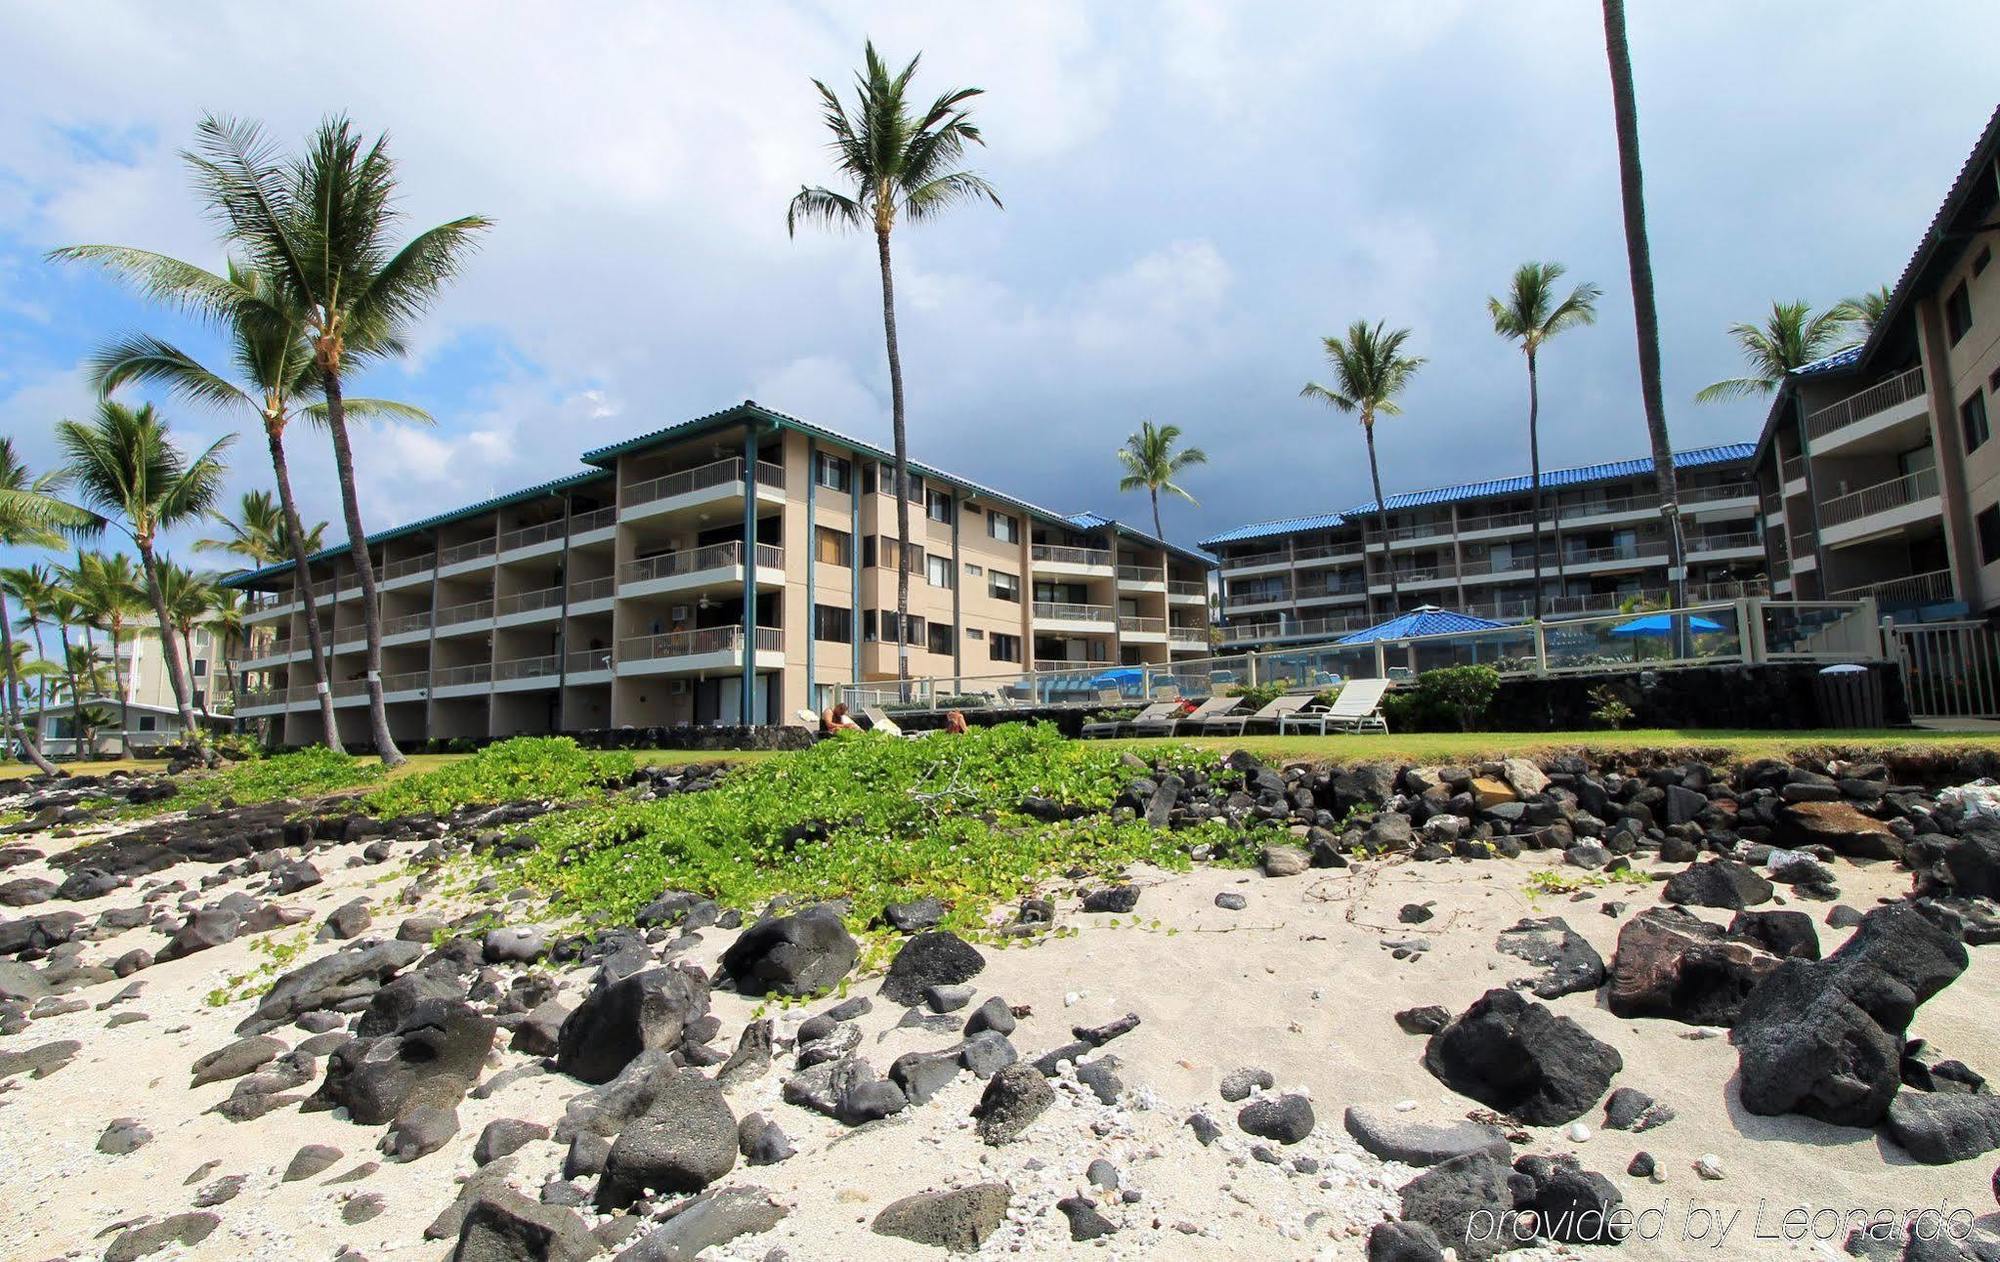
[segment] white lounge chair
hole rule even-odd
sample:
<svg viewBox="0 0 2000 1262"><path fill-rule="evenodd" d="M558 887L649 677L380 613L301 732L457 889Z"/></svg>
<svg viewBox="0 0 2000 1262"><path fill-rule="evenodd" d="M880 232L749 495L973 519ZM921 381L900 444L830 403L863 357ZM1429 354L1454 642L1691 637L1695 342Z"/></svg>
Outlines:
<svg viewBox="0 0 2000 1262"><path fill-rule="evenodd" d="M816 732L819 730L821 720L819 715L807 708L801 708L795 712L795 718L803 725Z"/></svg>
<svg viewBox="0 0 2000 1262"><path fill-rule="evenodd" d="M914 738L917 733L906 733L879 707L863 707L862 714L869 722L869 730L900 738Z"/></svg>
<svg viewBox="0 0 2000 1262"><path fill-rule="evenodd" d="M1150 724L1172 717L1177 717L1182 705L1178 699L1156 702L1146 707L1137 714L1127 719L1110 719L1087 722L1083 725L1081 733L1084 738L1102 738L1115 737L1144 723Z"/></svg>
<svg viewBox="0 0 2000 1262"><path fill-rule="evenodd" d="M1282 693L1253 713L1236 712L1211 718L1204 725L1204 733L1245 733L1251 723L1267 723L1276 725L1281 732L1284 719L1309 705L1316 694L1312 692Z"/></svg>
<svg viewBox="0 0 2000 1262"><path fill-rule="evenodd" d="M1293 730L1315 731L1322 735L1332 731L1357 732L1369 730L1388 732L1387 724L1380 712L1383 700L1392 684L1388 679L1364 679L1347 681L1331 707L1304 709L1285 716L1278 721L1280 734Z"/></svg>
<svg viewBox="0 0 2000 1262"><path fill-rule="evenodd" d="M1142 727L1134 723L1134 736L1190 734L1201 731L1209 719L1227 714L1240 706L1243 699L1233 696L1209 697L1193 710L1181 715L1170 714L1165 720Z"/></svg>

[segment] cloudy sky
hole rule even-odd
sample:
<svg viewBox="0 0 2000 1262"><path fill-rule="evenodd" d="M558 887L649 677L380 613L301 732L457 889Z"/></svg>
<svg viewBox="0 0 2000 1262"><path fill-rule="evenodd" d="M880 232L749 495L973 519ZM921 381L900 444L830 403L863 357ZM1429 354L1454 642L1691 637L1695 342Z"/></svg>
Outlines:
<svg viewBox="0 0 2000 1262"><path fill-rule="evenodd" d="M257 118L288 143L333 110L392 136L410 229L475 210L498 221L484 250L413 339L413 355L353 388L425 405L437 428L371 430L357 439L368 525L384 527L572 471L579 451L749 398L887 444L888 410L874 251L864 239L785 232L784 205L799 185L830 180L810 77L846 85L867 36L895 59L923 50L922 90L976 84L989 147L974 159L1006 199L898 235L898 281L913 453L1049 506L1145 517L1143 497L1117 494L1114 450L1142 418L1180 424L1211 456L1187 481L1202 503L1168 507L1169 533L1185 541L1243 522L1349 505L1367 496L1356 423L1296 396L1324 368L1318 340L1360 317L1408 326L1427 364L1380 438L1385 485L1405 489L1525 470L1525 381L1519 353L1493 336L1484 304L1524 259L1555 259L1607 291L1599 326L1567 334L1544 357L1543 445L1552 466L1644 452L1600 15L1595 3L1250 4L1018 4L970 11L946 5L343 4L337 21L276 22L267 5L8 5L0 17L11 82L0 96L0 425L38 466L50 459L52 422L90 405L76 364L108 332L137 327L209 344L91 273L41 261L51 246L105 240L220 261L177 154L204 110ZM1695 407L1694 391L1739 369L1724 330L1782 298L1829 302L1895 278L1991 110L2000 8L1986 1L1902 6L1638 0L1631 21L1672 431L1677 447L1750 439L1762 418L1756 405ZM322 441L301 432L294 462L312 515L338 517ZM251 431L235 452L232 492L269 484L259 435ZM212 440L240 421L177 406L171 416L192 442Z"/></svg>

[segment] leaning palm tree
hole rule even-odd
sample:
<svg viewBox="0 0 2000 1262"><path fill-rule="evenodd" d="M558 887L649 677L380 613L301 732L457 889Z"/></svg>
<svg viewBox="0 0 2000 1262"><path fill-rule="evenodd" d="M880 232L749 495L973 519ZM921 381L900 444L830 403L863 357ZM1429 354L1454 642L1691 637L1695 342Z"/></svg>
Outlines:
<svg viewBox="0 0 2000 1262"><path fill-rule="evenodd" d="M1775 303L1762 325L1737 323L1728 330L1750 368L1749 376L1719 381L1704 388L1694 398L1701 403L1771 394L1788 373L1838 349L1855 315L1845 302L1815 316L1806 302Z"/></svg>
<svg viewBox="0 0 2000 1262"><path fill-rule="evenodd" d="M1675 608L1685 605L1686 585L1683 538L1679 512L1677 480L1663 398L1657 311L1645 214L1642 164L1639 149L1635 92L1627 37L1623 0L1601 0L1619 158L1621 200L1634 306L1635 332L1643 402L1666 540L1669 581Z"/></svg>
<svg viewBox="0 0 2000 1262"><path fill-rule="evenodd" d="M55 433L76 491L86 506L114 521L138 551L162 642L169 682L189 740L205 755L206 747L192 707L190 689L163 596L156 545L161 532L204 518L216 504L226 469L220 455L235 437L227 434L190 461L173 445L167 426L148 403L136 409L105 399L89 421L59 421Z"/></svg>
<svg viewBox="0 0 2000 1262"><path fill-rule="evenodd" d="M1174 449L1183 431L1176 425L1156 426L1152 421L1142 420L1141 430L1128 436L1126 443L1116 454L1126 472L1117 486L1122 493L1144 490L1149 493L1156 538L1164 540L1159 505L1161 491L1178 496L1191 505L1199 505L1191 493L1174 482L1173 478L1189 467L1207 464L1205 452L1198 448Z"/></svg>
<svg viewBox="0 0 2000 1262"><path fill-rule="evenodd" d="M183 665L192 679L193 642L197 627L205 622L212 609L215 588L209 581L166 557L161 557L158 568L162 603L184 656ZM205 701L202 708L205 714L208 708Z"/></svg>
<svg viewBox="0 0 2000 1262"><path fill-rule="evenodd" d="M144 616L147 605L143 576L135 569L130 557L123 553L107 554L78 551L75 562L64 570L65 583L84 610L88 625L105 632L109 639L112 677L120 708L119 719L123 732L130 734L130 698L120 653L128 627L134 631L134 640L140 633L133 620Z"/></svg>
<svg viewBox="0 0 2000 1262"><path fill-rule="evenodd" d="M45 564L35 563L26 566L0 569L0 595L11 596L22 609L13 629L27 632L32 637L36 664L48 666L59 673L60 668L47 662L42 630L58 585L57 573ZM37 732L46 730L46 707L49 690L44 679L37 689Z"/></svg>
<svg viewBox="0 0 2000 1262"><path fill-rule="evenodd" d="M1892 294L1892 288L1886 284L1842 301L1836 308L1852 326L1852 343L1857 345L1868 337L1886 314Z"/></svg>
<svg viewBox="0 0 2000 1262"><path fill-rule="evenodd" d="M66 502L60 495L67 476L60 471L34 475L16 454L12 437L0 435L0 546L11 548L37 548L58 546L64 533L83 534L101 528L102 523L95 515ZM12 625L6 606L7 589L0 586L0 654L5 654L6 688L10 698L20 695L19 674L13 654ZM27 730L18 704L6 715L12 734L30 763L47 775L57 770L43 755Z"/></svg>
<svg viewBox="0 0 2000 1262"><path fill-rule="evenodd" d="M1534 590L1533 616L1539 621L1543 611L1541 517L1542 507L1538 433L1538 354L1543 345L1560 332L1573 327L1594 323L1601 289L1593 284L1579 284L1559 300L1556 287L1566 269L1556 262L1529 262L1518 267L1506 298L1489 297L1488 307L1497 335L1520 344L1526 357L1529 389L1529 422ZM1557 547L1561 546L1558 526Z"/></svg>
<svg viewBox="0 0 2000 1262"><path fill-rule="evenodd" d="M1384 541L1384 562L1390 585L1392 615L1400 612L1400 595L1393 556L1388 550L1387 514L1378 469L1374 427L1377 416L1398 416L1401 410L1396 399L1425 360L1401 352L1411 332L1406 328L1387 331L1379 320L1371 329L1365 321L1356 320L1343 337L1323 337L1324 352L1335 373L1335 385L1331 387L1309 382L1300 391L1302 397L1320 399L1344 413L1357 413L1364 432L1377 517L1377 528Z"/></svg>
<svg viewBox="0 0 2000 1262"><path fill-rule="evenodd" d="M843 228L872 230L876 237L891 395L898 547L897 628L899 682L909 679L908 608L910 569L906 412L891 263L891 236L899 217L915 223L933 219L958 203L984 199L1001 206L997 193L980 174L957 167L968 143L985 143L966 106L983 89L954 89L941 95L919 115L906 96L921 55L893 76L870 42L864 48L864 70L856 76L856 97L851 114L831 87L815 79L836 169L851 191L839 192L823 187L803 187L789 202L787 232L794 235L801 219Z"/></svg>

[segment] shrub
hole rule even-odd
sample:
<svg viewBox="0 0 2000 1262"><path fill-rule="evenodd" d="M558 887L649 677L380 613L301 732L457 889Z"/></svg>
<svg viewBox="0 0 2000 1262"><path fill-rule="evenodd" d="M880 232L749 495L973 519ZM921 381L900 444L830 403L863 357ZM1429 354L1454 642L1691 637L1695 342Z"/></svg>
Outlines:
<svg viewBox="0 0 2000 1262"><path fill-rule="evenodd" d="M243 806L292 797L307 798L323 796L378 780L383 773L379 764L362 762L352 756L315 746L287 753L231 764L211 772L191 772L177 779L178 792L168 799L125 807L120 813L128 817L141 817L185 809L198 803L228 801Z"/></svg>
<svg viewBox="0 0 2000 1262"><path fill-rule="evenodd" d="M1479 664L1438 668L1420 673L1413 687L1391 691L1384 700L1384 714L1392 730L1408 732L1480 731L1499 687L1500 677L1496 669Z"/></svg>
<svg viewBox="0 0 2000 1262"><path fill-rule="evenodd" d="M1635 712L1610 685L1601 685L1590 690L1588 696L1594 707L1590 713L1591 719L1599 726L1616 730L1625 727L1635 717Z"/></svg>
<svg viewBox="0 0 2000 1262"><path fill-rule="evenodd" d="M443 814L464 805L529 799L574 800L632 775L636 768L635 756L625 751L586 751L569 737L519 737L493 744L465 759L393 782L370 794L365 801L370 810L387 817L424 813Z"/></svg>

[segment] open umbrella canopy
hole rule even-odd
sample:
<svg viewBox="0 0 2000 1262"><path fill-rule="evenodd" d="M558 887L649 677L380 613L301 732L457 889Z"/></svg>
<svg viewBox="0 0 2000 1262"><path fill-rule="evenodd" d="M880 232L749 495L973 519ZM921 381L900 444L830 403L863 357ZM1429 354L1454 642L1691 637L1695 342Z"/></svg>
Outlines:
<svg viewBox="0 0 2000 1262"><path fill-rule="evenodd" d="M1608 635L1623 637L1666 636L1674 633L1677 624L1683 629L1696 633L1710 633L1724 630L1721 624L1698 615L1657 613L1643 616L1609 629Z"/></svg>
<svg viewBox="0 0 2000 1262"><path fill-rule="evenodd" d="M1374 626L1342 636L1336 643L1343 645L1367 644L1379 641L1397 641L1426 636L1454 634L1499 628L1510 625L1433 606L1425 605Z"/></svg>

